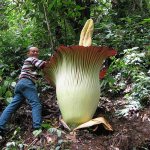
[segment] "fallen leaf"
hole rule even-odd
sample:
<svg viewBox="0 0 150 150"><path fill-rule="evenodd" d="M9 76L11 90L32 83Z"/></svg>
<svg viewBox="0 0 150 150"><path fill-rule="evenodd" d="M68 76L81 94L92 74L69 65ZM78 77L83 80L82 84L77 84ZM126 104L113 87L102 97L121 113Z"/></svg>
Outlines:
<svg viewBox="0 0 150 150"><path fill-rule="evenodd" d="M108 122L104 117L100 117L93 119L87 122L80 125L73 130L74 131L79 130L77 129L85 128L100 124L104 124L103 125L106 130L114 131L113 130L111 126Z"/></svg>
<svg viewBox="0 0 150 150"><path fill-rule="evenodd" d="M59 119L61 123L64 127L65 128L70 131L72 130L69 128L69 127L61 117Z"/></svg>

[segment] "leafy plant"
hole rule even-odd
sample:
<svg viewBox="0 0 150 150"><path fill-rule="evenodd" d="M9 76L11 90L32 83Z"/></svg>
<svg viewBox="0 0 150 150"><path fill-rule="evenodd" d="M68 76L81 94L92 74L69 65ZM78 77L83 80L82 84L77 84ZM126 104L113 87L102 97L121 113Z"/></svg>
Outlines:
<svg viewBox="0 0 150 150"><path fill-rule="evenodd" d="M0 100L2 100L7 104L11 102L13 94L13 87L15 86L15 82L12 82L12 79L7 78L7 80L1 81L0 90Z"/></svg>
<svg viewBox="0 0 150 150"><path fill-rule="evenodd" d="M147 51L146 49L142 51L137 47L134 47L130 49L125 49L123 53L123 57L118 59L114 61L110 67L110 68L109 72L113 73L114 72L118 72L113 77L113 82L110 82L110 75L107 75L105 80L103 82L106 84L103 84L104 86L109 85L110 89L108 91L111 93L115 94L122 93L127 102L127 104L124 109L120 110L116 113L127 116L131 109L132 110L137 110L143 107L141 106L147 104L150 102L150 95L149 97L150 89L150 81L149 72L147 68L149 64L148 58L146 57Z"/></svg>

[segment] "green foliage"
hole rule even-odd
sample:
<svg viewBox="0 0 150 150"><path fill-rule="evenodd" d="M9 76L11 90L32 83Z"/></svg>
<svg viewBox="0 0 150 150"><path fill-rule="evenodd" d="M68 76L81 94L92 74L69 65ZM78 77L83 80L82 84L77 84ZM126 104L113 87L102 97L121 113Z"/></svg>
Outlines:
<svg viewBox="0 0 150 150"><path fill-rule="evenodd" d="M130 47L134 47L136 46L141 48L145 45L148 45L150 36L149 33L150 32L149 21L145 22L148 18L142 18L139 14L138 16L123 18L119 19L123 22L120 23L125 22L122 24L117 24L114 22L113 22L111 18L107 16L102 22L101 24L96 24L96 29L98 33L99 34L95 34L95 44L97 44L97 40L99 40L101 45L107 45L115 48L120 52L124 49L126 49Z"/></svg>
<svg viewBox="0 0 150 150"><path fill-rule="evenodd" d="M110 87L109 92L114 94L115 95L122 93L122 94L127 101L128 104L127 104L123 110L119 111L119 114L127 115L131 109L136 109L136 110L150 103L150 95L149 97L150 89L150 83L149 70L147 69L149 66L149 57L145 57L148 53L149 52L145 49L141 51L138 47L134 47L134 48L124 50L123 55L123 57L119 58L110 66L109 73L117 72L119 72L112 77L108 73L106 78L103 82L105 86L109 86ZM110 81L112 80L113 82Z"/></svg>
<svg viewBox="0 0 150 150"><path fill-rule="evenodd" d="M14 82L12 82L12 79L7 78L7 80L3 80L1 81L0 90L0 100L2 100L7 104L11 102L13 94L13 90L12 89L14 85Z"/></svg>
<svg viewBox="0 0 150 150"><path fill-rule="evenodd" d="M40 58L46 60L51 56L59 45L73 45L78 44L80 32L87 18L93 18L95 26L93 40L93 45L106 45L114 48L118 51L118 55L110 60L111 63L106 78L102 81L102 94L112 96L114 100L116 96L122 96L126 101L126 106L121 110L116 111L120 115L128 115L131 110L135 110L150 105L150 46L149 42L150 38L150 0L103 0L99 1L69 0L41 0L43 1L31 0L21 1L1 0L0 5L1 7L0 14L0 100L6 104L8 104L12 99L14 87L23 62L26 56L26 47L32 44L40 48ZM9 141L4 149L12 150L21 149L25 147L36 149L42 149L34 146L34 142L29 145L25 145L20 136L20 128L17 128L11 136ZM57 137L56 143L49 142L50 148L55 149L61 149L65 143L62 138L63 136L63 132L50 126L48 122L41 125L50 134L50 138ZM49 85L40 80L38 81L40 93L51 90ZM39 136L42 132L36 131L34 135Z"/></svg>
<svg viewBox="0 0 150 150"><path fill-rule="evenodd" d="M146 59L147 50L146 52L146 50L141 51L140 52L138 48L134 48L126 50L125 51L124 61L126 66L127 66L126 71L124 68L124 70L130 78L131 85L132 85L130 94L127 96L129 96L128 99L134 101L140 101L138 102L145 100L145 103L150 100L149 94L150 92L150 85L149 87L150 80L147 69L149 65L148 60L149 58Z"/></svg>
<svg viewBox="0 0 150 150"><path fill-rule="evenodd" d="M136 77L136 78L133 84L132 85L132 93L130 95L126 95L126 97L128 100L132 100L141 102L141 104L145 105L150 104L150 94L149 96L150 90L150 77L146 75L142 72L137 76Z"/></svg>

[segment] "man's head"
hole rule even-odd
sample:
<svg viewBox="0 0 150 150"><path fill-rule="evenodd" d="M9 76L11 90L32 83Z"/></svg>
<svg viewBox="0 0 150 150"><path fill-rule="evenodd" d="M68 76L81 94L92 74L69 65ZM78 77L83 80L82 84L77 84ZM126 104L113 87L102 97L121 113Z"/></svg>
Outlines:
<svg viewBox="0 0 150 150"><path fill-rule="evenodd" d="M38 58L39 54L39 49L36 47L29 47L28 50L28 54L27 52L28 57L33 57Z"/></svg>

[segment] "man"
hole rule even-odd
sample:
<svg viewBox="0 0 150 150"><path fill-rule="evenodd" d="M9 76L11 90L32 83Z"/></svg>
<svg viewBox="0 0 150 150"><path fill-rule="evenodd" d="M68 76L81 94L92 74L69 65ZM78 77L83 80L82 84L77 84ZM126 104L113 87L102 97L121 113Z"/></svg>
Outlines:
<svg viewBox="0 0 150 150"><path fill-rule="evenodd" d="M30 105L32 109L33 128L35 129L35 130L40 128L41 126L42 121L41 116L41 109L42 109L39 97L38 96L37 89L35 85L36 80L38 80L37 75L37 69L43 69L45 65L46 62L38 59L39 55L39 49L36 47L29 47L28 50L27 54L28 58L25 60L21 70L21 74L19 76L19 80L16 85L15 87L14 94L15 94L13 99L11 103L7 106L3 112L0 117L0 135L2 136L4 135L5 127L6 124L11 116L18 108L25 99L27 99L27 100Z"/></svg>

